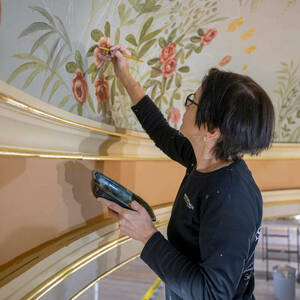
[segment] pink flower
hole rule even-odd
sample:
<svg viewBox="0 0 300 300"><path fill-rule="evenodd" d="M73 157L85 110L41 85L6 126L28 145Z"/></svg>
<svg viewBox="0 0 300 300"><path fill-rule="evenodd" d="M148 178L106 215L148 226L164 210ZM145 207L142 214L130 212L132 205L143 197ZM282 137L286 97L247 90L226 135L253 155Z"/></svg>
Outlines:
<svg viewBox="0 0 300 300"><path fill-rule="evenodd" d="M160 59L161 64L164 64L168 59L173 57L176 53L176 43L170 43L170 44L163 48L160 55L159 59Z"/></svg>
<svg viewBox="0 0 300 300"><path fill-rule="evenodd" d="M200 44L207 45L215 38L218 32L216 28L212 28L214 29L208 29L205 34L201 37Z"/></svg>
<svg viewBox="0 0 300 300"><path fill-rule="evenodd" d="M86 102L88 90L88 86L85 78L83 75L82 71L79 69L77 69L75 73L75 75L72 80L72 90L75 98L81 105Z"/></svg>
<svg viewBox="0 0 300 300"><path fill-rule="evenodd" d="M177 58L175 57L173 57L164 62L164 64L162 66L162 77L166 78L171 77L176 69L177 65Z"/></svg>
<svg viewBox="0 0 300 300"><path fill-rule="evenodd" d="M98 48L101 47L107 48L109 49L112 45L110 41L109 42L109 37L101 37L99 41L98 42L98 47L95 48L94 52L95 64L97 68L100 68L105 62L105 61L109 60L108 55L108 51Z"/></svg>
<svg viewBox="0 0 300 300"><path fill-rule="evenodd" d="M95 94L97 98L97 100L100 105L104 103L109 101L110 96L109 89L109 84L107 80L105 78L103 74L101 77L96 79L94 83L95 89Z"/></svg>
<svg viewBox="0 0 300 300"><path fill-rule="evenodd" d="M175 108L172 108L171 113L171 122L175 124L176 126L180 120L181 115L179 109Z"/></svg>
<svg viewBox="0 0 300 300"><path fill-rule="evenodd" d="M224 66L229 63L232 59L232 57L230 56L226 56L217 64L220 66Z"/></svg>

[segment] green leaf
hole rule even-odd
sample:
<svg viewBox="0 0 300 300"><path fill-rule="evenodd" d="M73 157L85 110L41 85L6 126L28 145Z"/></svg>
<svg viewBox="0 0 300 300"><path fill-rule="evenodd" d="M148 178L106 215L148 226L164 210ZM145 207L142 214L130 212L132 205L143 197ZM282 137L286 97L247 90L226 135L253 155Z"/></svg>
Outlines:
<svg viewBox="0 0 300 300"><path fill-rule="evenodd" d="M55 17L58 22L58 26L63 36L63 38L68 46L70 50L71 52L72 50L71 42L70 40L65 27L63 23L59 17L57 16L55 16Z"/></svg>
<svg viewBox="0 0 300 300"><path fill-rule="evenodd" d="M287 80L287 78L283 76L277 76L277 78L285 81Z"/></svg>
<svg viewBox="0 0 300 300"><path fill-rule="evenodd" d="M300 118L300 110L298 110L296 116L298 118Z"/></svg>
<svg viewBox="0 0 300 300"><path fill-rule="evenodd" d="M76 63L74 62L68 62L65 67L67 72L70 73L75 73L75 72L78 67Z"/></svg>
<svg viewBox="0 0 300 300"><path fill-rule="evenodd" d="M39 65L38 64L37 62L28 62L26 63L25 63L20 66L16 69L15 69L8 79L7 82L8 83L12 82L17 76L18 75L24 71L29 70L27 69L33 68Z"/></svg>
<svg viewBox="0 0 300 300"><path fill-rule="evenodd" d="M174 93L173 97L174 95L174 99L179 100L181 99L181 97L180 93Z"/></svg>
<svg viewBox="0 0 300 300"><path fill-rule="evenodd" d="M152 78L157 77L161 75L161 70L157 68L153 67L151 71L150 77Z"/></svg>
<svg viewBox="0 0 300 300"><path fill-rule="evenodd" d="M202 51L203 47L203 44L199 45L201 46L195 48L194 51L198 54Z"/></svg>
<svg viewBox="0 0 300 300"><path fill-rule="evenodd" d="M143 86L144 89L148 89L152 84L152 80L150 79L148 79Z"/></svg>
<svg viewBox="0 0 300 300"><path fill-rule="evenodd" d="M41 7L35 6L29 6L29 8L38 12L42 15L54 26L55 26L55 24L54 20L50 14L49 14L47 10Z"/></svg>
<svg viewBox="0 0 300 300"><path fill-rule="evenodd" d="M182 84L182 77L180 73L176 73L175 80L175 84L177 88L180 88Z"/></svg>
<svg viewBox="0 0 300 300"><path fill-rule="evenodd" d="M154 101L155 104L158 105L159 105L159 103L161 99L161 95L157 97Z"/></svg>
<svg viewBox="0 0 300 300"><path fill-rule="evenodd" d="M96 113L93 101L92 96L91 98L90 93L88 93L88 98L87 99L90 107L94 113Z"/></svg>
<svg viewBox="0 0 300 300"><path fill-rule="evenodd" d="M201 39L199 36L193 36L189 39L194 43L199 43Z"/></svg>
<svg viewBox="0 0 300 300"><path fill-rule="evenodd" d="M134 35L132 34L128 34L125 39L127 41L132 44L132 45L137 46L137 42Z"/></svg>
<svg viewBox="0 0 300 300"><path fill-rule="evenodd" d="M104 78L107 80L111 80L116 76L112 75L109 75Z"/></svg>
<svg viewBox="0 0 300 300"><path fill-rule="evenodd" d="M195 45L191 43L188 44L184 47L187 49L194 49L195 47Z"/></svg>
<svg viewBox="0 0 300 300"><path fill-rule="evenodd" d="M123 19L124 14L125 10L125 5L126 4L122 3L118 6L118 11L121 22Z"/></svg>
<svg viewBox="0 0 300 300"><path fill-rule="evenodd" d="M92 46L91 46L88 51L86 55L88 57L92 57L94 55L94 51L97 47L99 45L96 44Z"/></svg>
<svg viewBox="0 0 300 300"><path fill-rule="evenodd" d="M110 37L110 23L107 21L106 20L105 27L105 31L104 29L105 35L106 37Z"/></svg>
<svg viewBox="0 0 300 300"><path fill-rule="evenodd" d="M163 48L167 46L167 41L162 37L160 37L159 40L159 44L161 48Z"/></svg>
<svg viewBox="0 0 300 300"><path fill-rule="evenodd" d="M47 39L49 37L56 32L54 31L50 31L46 33L36 40L31 49L30 54L33 54L36 49L44 43Z"/></svg>
<svg viewBox="0 0 300 300"><path fill-rule="evenodd" d="M139 38L140 44L142 40L143 39L152 23L154 18L153 17L149 17L151 18L148 18L146 22L144 24L141 31Z"/></svg>
<svg viewBox="0 0 300 300"><path fill-rule="evenodd" d="M101 38L102 37L104 36L103 32L97 29L93 29L95 30L92 30L91 34L91 38L96 42L98 42Z"/></svg>
<svg viewBox="0 0 300 300"><path fill-rule="evenodd" d="M117 86L120 92L123 96L126 95L125 89L119 79L117 79Z"/></svg>
<svg viewBox="0 0 300 300"><path fill-rule="evenodd" d="M24 89L28 87L36 76L44 69L39 67L31 73L27 78L27 79L24 84L22 88Z"/></svg>
<svg viewBox="0 0 300 300"><path fill-rule="evenodd" d="M162 98L163 102L167 105L168 105L168 101L166 97L163 95Z"/></svg>
<svg viewBox="0 0 300 300"><path fill-rule="evenodd" d="M157 29L159 30L156 30L146 35L142 38L141 43L145 41L149 40L153 38L157 35L163 30L161 29Z"/></svg>
<svg viewBox="0 0 300 300"><path fill-rule="evenodd" d="M114 79L111 86L111 103L114 104L115 98L115 91L116 87L115 86L115 81L117 80Z"/></svg>
<svg viewBox="0 0 300 300"><path fill-rule="evenodd" d="M163 95L165 92L166 82L167 78L163 78L161 82L161 91Z"/></svg>
<svg viewBox="0 0 300 300"><path fill-rule="evenodd" d="M73 95L67 95L67 97L66 95L58 105L59 108L61 108L66 105L66 104L68 101L72 96Z"/></svg>
<svg viewBox="0 0 300 300"><path fill-rule="evenodd" d="M190 49L185 56L185 60L186 59L192 54L193 50L194 49Z"/></svg>
<svg viewBox="0 0 300 300"><path fill-rule="evenodd" d="M179 38L174 41L176 42L174 43L179 44L181 41L185 36L183 33Z"/></svg>
<svg viewBox="0 0 300 300"><path fill-rule="evenodd" d="M35 22L30 25L24 30L22 32L19 36L18 38L20 38L28 35L34 32L44 30L53 30L54 28L46 23L44 22Z"/></svg>
<svg viewBox="0 0 300 300"><path fill-rule="evenodd" d="M96 71L93 71L91 74L91 81L93 84L95 80L98 73L99 69L96 69Z"/></svg>
<svg viewBox="0 0 300 300"><path fill-rule="evenodd" d="M52 67L52 73L55 73L59 64L61 56L66 45L65 43L58 52L53 62Z"/></svg>
<svg viewBox="0 0 300 300"><path fill-rule="evenodd" d="M93 72L97 71L97 68L95 64L93 62L88 69L87 73L90 74Z"/></svg>
<svg viewBox="0 0 300 300"><path fill-rule="evenodd" d="M82 116L83 114L83 109L82 104L78 103L77 104L77 111L78 115Z"/></svg>
<svg viewBox="0 0 300 300"><path fill-rule="evenodd" d="M175 76L171 76L168 81L166 86L166 90L169 90L173 81L174 77Z"/></svg>
<svg viewBox="0 0 300 300"><path fill-rule="evenodd" d="M133 19L127 22L128 27L129 26L135 23L136 21L136 19Z"/></svg>
<svg viewBox="0 0 300 300"><path fill-rule="evenodd" d="M114 44L119 44L120 38L120 28L117 28L116 32L115 33Z"/></svg>
<svg viewBox="0 0 300 300"><path fill-rule="evenodd" d="M45 82L42 88L41 94L41 98L42 98L48 87L54 76L54 73L53 73L49 75L45 81Z"/></svg>
<svg viewBox="0 0 300 300"><path fill-rule="evenodd" d="M200 27L197 31L197 33L201 38L204 34L204 30L201 28Z"/></svg>
<svg viewBox="0 0 300 300"><path fill-rule="evenodd" d="M188 66L184 66L180 68L177 70L180 72L186 73L190 71L190 68Z"/></svg>
<svg viewBox="0 0 300 300"><path fill-rule="evenodd" d="M167 38L167 43L170 44L175 39L176 35L177 28L173 29L169 35L168 40Z"/></svg>
<svg viewBox="0 0 300 300"><path fill-rule="evenodd" d="M83 63L82 57L80 52L81 51L77 50L75 52L75 59L77 66L82 70L80 71L84 72Z"/></svg>
<svg viewBox="0 0 300 300"><path fill-rule="evenodd" d="M59 36L59 39L58 37L52 46L51 51L50 49L49 55L47 61L47 65L49 66L54 56L56 50L58 46L59 42L61 38Z"/></svg>
<svg viewBox="0 0 300 300"><path fill-rule="evenodd" d="M139 58L143 57L154 44L156 41L156 39L152 39L154 40L151 40L145 43L139 52L137 58Z"/></svg>
<svg viewBox="0 0 300 300"><path fill-rule="evenodd" d="M59 78L54 84L52 88L48 99L48 102L49 104L53 96L59 87L61 84L62 86L62 82Z"/></svg>
<svg viewBox="0 0 300 300"><path fill-rule="evenodd" d="M158 62L159 62L159 58L154 58L150 59L147 63L149 64L147 65L152 65Z"/></svg>
<svg viewBox="0 0 300 300"><path fill-rule="evenodd" d="M155 99L154 98L156 94L157 89L157 85L154 85L154 86L151 92L151 99Z"/></svg>

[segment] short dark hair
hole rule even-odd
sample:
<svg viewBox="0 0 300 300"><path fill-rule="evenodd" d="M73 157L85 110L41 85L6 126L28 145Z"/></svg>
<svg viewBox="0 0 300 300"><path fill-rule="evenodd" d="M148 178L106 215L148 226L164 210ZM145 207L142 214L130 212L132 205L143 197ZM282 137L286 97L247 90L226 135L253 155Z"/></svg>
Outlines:
<svg viewBox="0 0 300 300"><path fill-rule="evenodd" d="M273 138L275 117L273 105L269 97L262 87L249 77L235 73L212 68L204 78L201 85L202 89L195 122L197 126L206 125L209 131L219 127L221 136L213 149L213 151L217 159L228 160L236 160L240 158L245 154L255 155L259 154L262 150L269 148Z"/></svg>

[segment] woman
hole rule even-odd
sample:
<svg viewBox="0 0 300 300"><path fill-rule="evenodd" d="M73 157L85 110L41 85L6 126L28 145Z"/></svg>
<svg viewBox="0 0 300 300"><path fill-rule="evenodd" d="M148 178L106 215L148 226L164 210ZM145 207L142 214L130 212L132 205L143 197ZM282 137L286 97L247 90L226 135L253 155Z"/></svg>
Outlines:
<svg viewBox="0 0 300 300"><path fill-rule="evenodd" d="M121 53L131 55L122 45L116 45L111 47L115 72L125 87L133 102L133 110L145 130L158 147L174 160L186 167L186 174L183 180L174 203L168 229L168 241L154 227L145 209L135 202L131 203L134 211L130 211L104 199L98 199L107 206L111 215L118 221L122 232L145 244L140 258L166 283L166 300L184 299L254 299L254 252L259 236L262 217L262 199L261 194L251 174L242 158L243 154L256 154L269 147L273 135L274 121L274 109L268 96L260 86L248 77L233 73L211 69L196 92L187 97L185 103L186 112L179 132L169 126L161 113L130 74L127 60Z"/></svg>

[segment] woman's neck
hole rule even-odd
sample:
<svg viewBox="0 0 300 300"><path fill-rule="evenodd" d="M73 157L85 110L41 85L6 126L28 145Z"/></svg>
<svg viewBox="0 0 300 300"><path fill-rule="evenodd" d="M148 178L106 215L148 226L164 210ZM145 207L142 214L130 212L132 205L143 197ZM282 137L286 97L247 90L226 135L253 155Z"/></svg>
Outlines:
<svg viewBox="0 0 300 300"><path fill-rule="evenodd" d="M232 160L227 161L221 160L216 158L212 151L212 149L214 145L210 145L202 142L200 146L198 142L194 147L193 142L192 144L196 158L197 164L196 170L200 172L209 172L214 171L223 167L231 164Z"/></svg>

